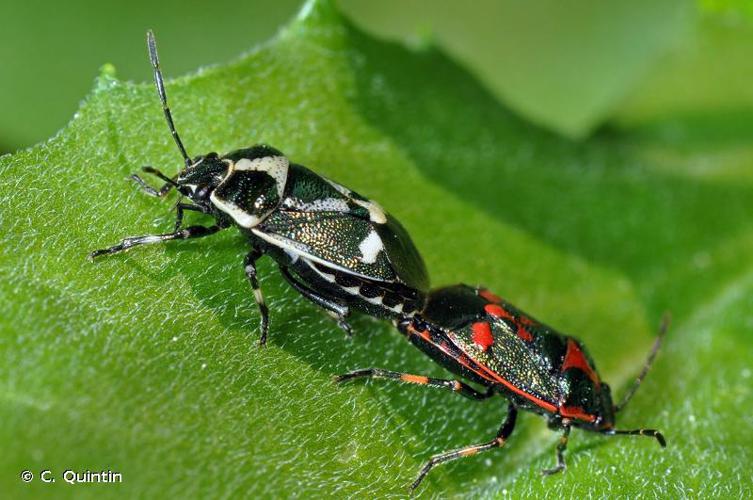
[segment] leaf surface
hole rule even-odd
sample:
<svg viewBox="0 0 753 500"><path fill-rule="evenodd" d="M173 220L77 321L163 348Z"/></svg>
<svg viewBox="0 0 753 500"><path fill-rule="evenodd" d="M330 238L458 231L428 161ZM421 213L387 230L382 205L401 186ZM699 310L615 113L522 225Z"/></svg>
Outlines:
<svg viewBox="0 0 753 500"><path fill-rule="evenodd" d="M529 124L503 107L472 77L438 50L413 51L372 39L345 22L329 2L314 2L273 42L235 62L167 83L179 131L190 153L223 152L262 141L277 146L291 158L377 201L403 222L424 255L434 284L483 283L535 316L584 340L604 377L619 395L639 370L663 311L670 308L676 320L654 370L618 422L625 428L652 426L664 430L670 445L665 451L648 439L571 434L567 474L541 479L538 470L553 465L556 437L537 416L524 414L506 449L437 468L421 488L423 496L502 495L747 496L751 491L751 337L753 301L753 171L737 168L734 176L697 175L693 167L704 160L715 173L753 160L752 142L669 142L645 129L628 126L580 144L564 140ZM0 159L0 333L0 471L0 492L64 496L403 496L424 460L442 450L491 439L504 416L505 402L498 398L478 404L441 392L377 382L335 387L332 375L369 366L443 377L448 374L410 346L390 325L359 315L351 321L357 336L348 341L332 321L284 284L273 262L263 259L259 271L273 320L267 349L257 349L258 317L241 263L248 246L234 229L206 239L141 248L91 264L85 254L129 235L168 231L174 219L171 203L147 197L123 179L146 163L172 173L181 165L151 84L125 84L106 72L69 126L43 145ZM123 484L72 487L61 480L64 469L121 472ZM17 475L23 470L53 470L57 484L23 484Z"/></svg>

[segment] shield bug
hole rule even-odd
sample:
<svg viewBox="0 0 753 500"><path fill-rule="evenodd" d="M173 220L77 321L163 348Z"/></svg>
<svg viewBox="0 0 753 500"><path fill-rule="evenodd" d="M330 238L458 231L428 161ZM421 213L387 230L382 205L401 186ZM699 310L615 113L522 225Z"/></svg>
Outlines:
<svg viewBox="0 0 753 500"><path fill-rule="evenodd" d="M276 261L283 276L298 292L333 315L343 329L350 333L346 319L352 308L383 318L410 316L423 306L428 288L428 277L423 260L403 226L374 202L300 165L290 162L280 151L265 145L258 145L221 155L213 153L190 158L175 128L166 95L153 32L147 32L148 50L157 90L169 129L186 165L176 176L168 177L150 166L142 169L165 182L159 190L151 187L135 174L130 177L147 193L156 197L163 197L174 188L180 194L174 231L166 234L131 237L112 247L92 252L89 258L118 253L139 245L203 237L235 225L249 240L251 248L245 259L245 272L253 290L261 318L261 345L266 342L269 313L257 280L256 260L268 254ZM184 211L194 211L214 218L214 224L182 227Z"/></svg>
<svg viewBox="0 0 753 500"><path fill-rule="evenodd" d="M518 410L530 411L547 417L549 428L563 431L556 449L557 466L541 471L547 475L565 470L564 454L572 426L606 435L640 435L654 437L663 448L667 444L659 431L651 429L620 430L615 428L615 417L631 398L650 368L668 326L668 315L663 321L657 338L642 370L619 404L614 406L609 386L601 380L591 359L582 343L574 337L564 335L535 319L483 288L456 285L432 291L428 296L425 308L414 316L396 321L397 327L412 343L437 362L455 374L484 387L482 392L459 380L443 380L373 368L354 371L337 377L340 382L360 378L383 378L447 389L474 400L484 400L498 393L509 401L507 416L493 440L432 456L410 487L414 490L435 465L503 446L513 431Z"/></svg>

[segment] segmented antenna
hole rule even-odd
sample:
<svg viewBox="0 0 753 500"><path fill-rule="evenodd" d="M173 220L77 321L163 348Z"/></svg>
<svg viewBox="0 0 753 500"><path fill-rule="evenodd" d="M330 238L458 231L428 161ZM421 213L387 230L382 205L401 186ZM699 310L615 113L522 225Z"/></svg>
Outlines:
<svg viewBox="0 0 753 500"><path fill-rule="evenodd" d="M662 319L662 322L658 334L651 351L644 365L642 370L631 387L622 399L620 403L616 405L614 410L617 414L629 402L647 374L651 367L667 331L671 320L671 317L669 313L665 313Z"/></svg>
<svg viewBox="0 0 753 500"><path fill-rule="evenodd" d="M186 151L180 138L175 128L170 109L168 105L164 85L162 74L160 68L155 38L152 30L147 30L147 42L150 60L153 67L155 82L165 117L172 135L185 161L186 166L190 166L192 162Z"/></svg>

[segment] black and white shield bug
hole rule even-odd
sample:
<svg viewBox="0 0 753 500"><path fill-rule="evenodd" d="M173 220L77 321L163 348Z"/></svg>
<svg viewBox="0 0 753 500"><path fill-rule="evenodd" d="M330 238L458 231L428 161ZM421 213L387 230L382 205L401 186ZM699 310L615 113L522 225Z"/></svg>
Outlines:
<svg viewBox="0 0 753 500"><path fill-rule="evenodd" d="M668 326L668 315L664 320L650 355L635 382L617 405L613 403L610 387L602 380L584 346L578 339L562 334L542 323L485 289L459 285L437 289L428 294L425 308L417 314L396 321L398 328L419 349L453 373L485 388L483 392L459 380L445 380L373 368L357 370L337 377L340 382L360 378L382 378L447 389L474 400L484 400L498 394L509 400L507 416L493 440L436 455L427 462L411 486L414 490L432 468L439 464L503 446L514 430L518 409L545 415L550 428L563 431L556 449L557 466L542 471L546 476L565 470L564 454L572 426L606 435L641 435L655 438L663 448L666 444L663 434L653 429L615 430L616 416L631 398L649 370Z"/></svg>
<svg viewBox="0 0 753 500"><path fill-rule="evenodd" d="M185 168L172 178L149 166L142 171L155 175L166 183L158 190L148 186L137 174L130 177L150 195L163 198L173 188L191 202L178 201L175 230L169 233L126 238L120 244L90 253L91 258L121 252L138 245L207 236L234 225L249 238L251 249L245 259L245 270L261 315L261 344L265 343L268 330L268 312L257 278L256 261L265 254L275 259L283 276L298 292L333 315L344 330L351 332L346 320L352 308L381 318L395 318L413 314L423 306L429 281L423 260L405 229L376 203L302 166L290 162L280 151L263 144L237 150L221 156L214 152L190 159L174 126L171 112L168 106L153 32L147 32L147 43L157 89L169 129L185 162ZM186 210L199 212L214 218L214 224L183 227L183 215Z"/></svg>

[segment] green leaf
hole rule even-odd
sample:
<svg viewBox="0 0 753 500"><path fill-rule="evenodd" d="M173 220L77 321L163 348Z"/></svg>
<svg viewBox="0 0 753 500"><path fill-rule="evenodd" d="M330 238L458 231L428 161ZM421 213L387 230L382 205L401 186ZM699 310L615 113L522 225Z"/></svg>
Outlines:
<svg viewBox="0 0 753 500"><path fill-rule="evenodd" d="M753 171L734 167L753 161L751 141L707 140L667 141L649 130L625 128L579 144L565 141L524 122L498 104L480 84L438 50L413 51L371 39L345 22L328 1L313 2L275 41L229 65L216 67L167 83L174 115L190 154L228 150L257 142L272 143L293 159L380 202L404 223L423 253L435 284L484 283L531 313L585 340L605 379L620 393L638 372L663 310L670 309L676 319L657 365L618 422L623 428L654 427L664 430L670 445L664 451L647 438L611 438L574 431L565 475L542 479L538 471L553 464L556 439L539 416L524 414L507 448L437 468L421 488L425 496L495 495L578 496L749 496L753 423L750 417L753 308ZM332 375L368 365L447 378L443 369L424 357L387 324L359 315L352 322L357 337L347 340L329 318L290 289L267 258L259 268L273 317L268 348L256 348L258 316L240 264L248 246L234 229L207 239L138 249L91 264L85 254L129 235L167 231L174 222L170 202L151 199L123 179L145 163L175 172L181 161L166 130L153 86L120 82L107 70L68 127L44 144L0 160L0 393L0 490L11 495L164 497L185 496L402 496L423 462L436 452L492 438L505 413L503 399L474 403L446 393L386 383L333 385ZM61 477L64 469L121 472L123 484L67 485ZM53 470L56 484L22 483L19 473Z"/></svg>

